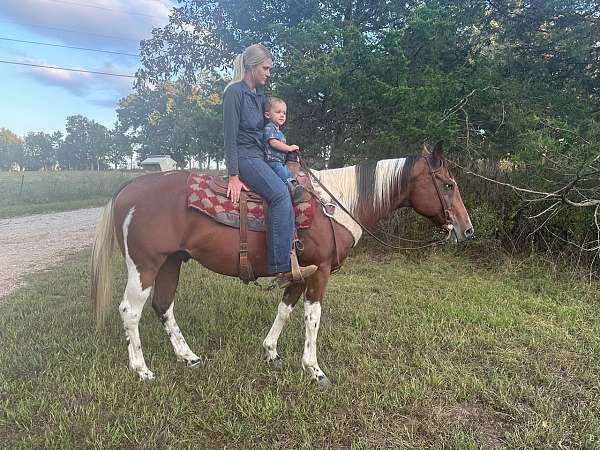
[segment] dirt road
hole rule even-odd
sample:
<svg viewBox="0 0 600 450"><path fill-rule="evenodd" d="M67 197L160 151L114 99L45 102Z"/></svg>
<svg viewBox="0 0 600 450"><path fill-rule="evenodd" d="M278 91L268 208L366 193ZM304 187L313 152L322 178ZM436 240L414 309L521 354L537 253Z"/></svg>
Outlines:
<svg viewBox="0 0 600 450"><path fill-rule="evenodd" d="M57 263L70 254L92 244L96 222L99 216L100 208L92 208L58 213L44 214L8 219L0 219L0 301L22 284L24 275L33 272L45 269Z"/></svg>

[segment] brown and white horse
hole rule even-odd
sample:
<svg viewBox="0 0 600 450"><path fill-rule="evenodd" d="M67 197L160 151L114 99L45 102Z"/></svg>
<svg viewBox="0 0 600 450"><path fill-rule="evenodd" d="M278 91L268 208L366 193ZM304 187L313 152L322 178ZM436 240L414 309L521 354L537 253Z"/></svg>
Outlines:
<svg viewBox="0 0 600 450"><path fill-rule="evenodd" d="M202 359L190 349L176 322L173 311L181 264L191 258L216 273L238 277L239 230L219 224L207 216L187 208L186 182L189 172L177 171L140 176L121 188L106 205L97 227L92 259L92 297L98 325L103 324L111 299L111 257L115 237L126 261L128 279L119 309L128 342L129 366L141 380L153 380L154 376L145 363L139 334L138 325L145 303L151 296L153 307L161 321L174 349L177 359L190 367L202 366ZM323 184L339 195L346 208L367 227L371 227L399 207L410 207L450 233L454 241L461 241L472 236L473 228L456 184L442 155L442 147L439 143L431 154L424 149L420 156L379 161L375 164L354 166L317 172ZM304 292L305 341L302 364L311 379L321 386L330 383L317 362L317 342L321 313L321 305L332 268L344 260L359 237L337 223L334 238L329 218L319 208L311 228L298 231L305 248L299 257L302 265L315 264L319 269L302 284L293 284L285 289L275 320L263 343L267 362L276 367L281 367L281 359L277 351L277 339L298 300ZM249 257L257 276L268 276L266 268L265 234L260 232L248 232Z"/></svg>

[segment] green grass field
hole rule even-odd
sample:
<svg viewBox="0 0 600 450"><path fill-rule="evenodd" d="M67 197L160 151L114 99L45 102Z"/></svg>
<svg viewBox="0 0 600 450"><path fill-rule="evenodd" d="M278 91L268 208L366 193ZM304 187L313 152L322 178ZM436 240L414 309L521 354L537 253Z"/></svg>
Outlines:
<svg viewBox="0 0 600 450"><path fill-rule="evenodd" d="M96 172L92 171L32 172L0 172L0 218L19 216L41 213L70 210L103 205L124 182L135 176L139 176L141 172L107 171Z"/></svg>
<svg viewBox="0 0 600 450"><path fill-rule="evenodd" d="M140 327L146 360L159 379L153 384L141 384L127 368L126 344L116 308L124 284L123 265L119 256L115 274L119 281L108 326L99 334L95 334L88 298L88 251L75 257L61 267L29 278L31 282L0 305L0 448L141 448L172 449L195 448L265 449L532 448L600 448L600 297L597 286L553 274L533 261L500 260L483 268L477 259L447 250L418 258L356 254L331 281L324 304L319 341L319 362L334 384L324 392L309 383L300 366L303 337L301 303L284 330L278 346L286 364L281 372L273 372L263 364L261 343L274 317L280 293L263 293L234 279L217 276L193 263L185 264L176 304L177 320L193 350L209 359L202 370L190 370L176 363L171 346L151 308L146 309Z"/></svg>

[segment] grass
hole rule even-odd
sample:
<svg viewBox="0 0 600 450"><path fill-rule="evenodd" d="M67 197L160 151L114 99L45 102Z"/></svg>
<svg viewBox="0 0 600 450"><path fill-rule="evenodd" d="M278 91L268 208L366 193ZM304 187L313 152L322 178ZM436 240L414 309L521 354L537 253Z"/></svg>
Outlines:
<svg viewBox="0 0 600 450"><path fill-rule="evenodd" d="M43 172L33 171L31 172L0 172L0 191L2 195L0 199L0 218L4 218L50 212L64 211L88 207L101 206L108 200L121 184L133 177L138 176L141 172L105 171L98 172L92 171L77 171Z"/></svg>
<svg viewBox="0 0 600 450"><path fill-rule="evenodd" d="M193 350L209 359L205 368L195 371L176 364L172 348L150 307L144 313L140 327L146 360L159 379L153 384L140 384L128 370L124 334L115 310L123 285L123 263L117 259L115 305L107 327L96 335L88 302L87 251L60 267L31 277L29 285L15 292L0 308L0 442L11 448L146 448L169 449L196 448L308 448L373 449L396 448L600 448L600 298L596 286L552 274L532 261L515 263L505 260L484 268L473 258L451 252L431 254L419 260L396 256L355 255L331 281L324 304L319 341L319 362L334 384L324 392L309 384L300 364L303 335L301 311L295 311L280 338L279 349L286 362L283 371L271 372L262 362L261 343L274 318L280 294L264 294L233 279L216 276L194 263L185 264L176 304L177 320Z"/></svg>

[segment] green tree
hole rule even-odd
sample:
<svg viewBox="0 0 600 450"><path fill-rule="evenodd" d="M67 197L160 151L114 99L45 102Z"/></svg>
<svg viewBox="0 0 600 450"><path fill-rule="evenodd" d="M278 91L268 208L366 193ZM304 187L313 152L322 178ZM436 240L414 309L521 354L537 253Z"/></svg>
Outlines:
<svg viewBox="0 0 600 450"><path fill-rule="evenodd" d="M415 0L404 2L344 0L338 2L294 1L220 1L208 3L182 0L167 25L142 44L142 67L138 73L137 87L142 90L148 84L175 77L194 83L204 74L229 66L234 55L250 43L261 42L273 50L277 66L270 89L288 100L290 113L288 135L308 152L333 166L374 158L398 155L427 141L443 138L479 157L542 158L539 141L548 137L544 123L564 124L591 138L595 131L587 129L599 113L598 77L600 25L597 2L576 0L559 1ZM559 153L565 150L556 138L548 140Z"/></svg>
<svg viewBox="0 0 600 450"><path fill-rule="evenodd" d="M25 162L23 140L11 131L5 128L0 128L0 169L9 170L16 166L19 170L23 170Z"/></svg>
<svg viewBox="0 0 600 450"><path fill-rule="evenodd" d="M113 164L114 170L127 164L127 159L132 157L133 150L130 137L125 134L120 128L117 123L112 131L110 131L110 143L109 150L106 156L108 161Z"/></svg>
<svg viewBox="0 0 600 450"><path fill-rule="evenodd" d="M40 170L38 169L52 170L57 162L55 140L52 135L42 132L30 132L25 136L24 143L25 163L27 170Z"/></svg>
<svg viewBox="0 0 600 450"><path fill-rule="evenodd" d="M81 169L99 170L106 165L105 159L110 147L110 140L108 130L102 125L82 115L76 115L67 117L66 128L67 132L63 144L61 145L58 157L61 167L72 169Z"/></svg>
<svg viewBox="0 0 600 450"><path fill-rule="evenodd" d="M146 89L128 96L121 100L118 110L119 126L126 132L131 133L133 142L137 145L137 152L142 160L150 154L170 154L180 167L186 166L193 157L199 161L209 159L220 161L223 157L222 146L221 92L224 84L213 79L191 86L183 82L175 83L163 82L154 89Z"/></svg>

